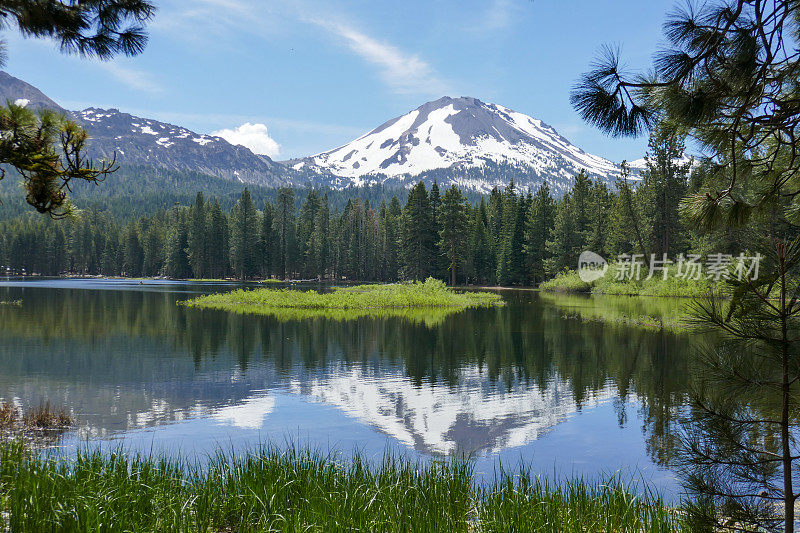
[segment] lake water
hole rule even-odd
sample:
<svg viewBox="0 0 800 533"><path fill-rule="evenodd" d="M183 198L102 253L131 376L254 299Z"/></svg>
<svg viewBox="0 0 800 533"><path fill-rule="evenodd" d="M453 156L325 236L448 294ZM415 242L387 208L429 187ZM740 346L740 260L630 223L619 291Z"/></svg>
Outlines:
<svg viewBox="0 0 800 533"><path fill-rule="evenodd" d="M646 479L668 494L677 494L678 485L668 466L680 410L688 402L687 385L692 339L684 335L577 318L576 308L600 314L611 312L608 301L539 294L532 291L501 291L507 305L501 308L473 309L424 321L417 318L362 318L346 322L326 319L286 320L180 307L175 302L202 293L232 290L240 285L154 281L0 279L0 303L21 300L21 305L0 304L0 397L28 407L47 401L71 410L81 426L63 441L67 450L86 445L121 446L131 450L189 454L201 458L220 448L246 451L261 443L295 443L348 454L356 450L376 459L388 451L430 458L465 452L475 455L479 474L491 476L499 464L511 468L523 461L544 474L598 477L618 472Z"/></svg>

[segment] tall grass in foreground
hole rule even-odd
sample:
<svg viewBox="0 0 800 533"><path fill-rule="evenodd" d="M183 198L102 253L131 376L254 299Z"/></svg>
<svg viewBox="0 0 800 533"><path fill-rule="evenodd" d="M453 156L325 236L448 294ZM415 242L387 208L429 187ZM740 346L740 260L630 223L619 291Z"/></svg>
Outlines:
<svg viewBox="0 0 800 533"><path fill-rule="evenodd" d="M475 532L484 531L601 532L678 531L676 514L651 492L631 493L620 482L592 483L576 480L557 485L543 482L524 469L519 475L502 474L492 483L475 482L472 461L456 459L421 462L390 456L375 465L358 456L345 460L337 456L295 448L281 449L266 445L246 455L218 454L204 465L178 460L130 456L117 452L80 452L73 459L29 453L21 443L0 441L0 512L12 531L238 531L387 531Z"/></svg>

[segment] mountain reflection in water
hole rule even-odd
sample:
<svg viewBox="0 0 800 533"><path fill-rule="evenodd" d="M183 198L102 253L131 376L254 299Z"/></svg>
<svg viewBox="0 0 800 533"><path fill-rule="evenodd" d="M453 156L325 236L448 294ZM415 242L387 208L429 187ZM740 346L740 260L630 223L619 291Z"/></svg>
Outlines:
<svg viewBox="0 0 800 533"><path fill-rule="evenodd" d="M22 306L0 306L0 397L30 406L45 401L70 408L81 423L80 437L115 437L143 429L189 423L180 434L190 440L211 428L250 431L291 432L303 419L332 421L325 429L331 443L360 426L390 442L429 456L465 452L488 456L535 442L572 417L605 404L614 410L614 425L635 427L652 463L667 465L673 445L678 413L687 402L689 337L674 334L576 319L559 306L528 291L503 291L506 307L464 310L431 323L394 317L369 318L341 321L326 319L287 320L181 307L174 303L199 291L228 290L233 285L150 283L140 286L127 282L95 281L0 283L0 301L22 300ZM601 443L606 426L587 428ZM326 409L350 420L347 427L334 421ZM284 407L293 397L303 401L302 407Z"/></svg>

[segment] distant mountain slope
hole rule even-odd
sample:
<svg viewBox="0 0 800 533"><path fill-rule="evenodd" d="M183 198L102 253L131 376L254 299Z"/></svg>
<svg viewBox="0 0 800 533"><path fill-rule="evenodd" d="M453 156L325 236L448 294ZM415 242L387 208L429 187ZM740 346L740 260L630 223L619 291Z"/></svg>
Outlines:
<svg viewBox="0 0 800 533"><path fill-rule="evenodd" d="M231 144L222 138L193 132L185 128L124 113L116 109L89 108L82 111L71 112L64 109L33 86L4 72L0 72L0 97L12 101L22 100L30 107L37 109L46 108L69 114L89 131L88 155L95 159L116 157L118 163L132 165L144 165L172 170L197 172L238 182L272 186L291 184L292 172L268 157L255 154L245 147Z"/></svg>
<svg viewBox="0 0 800 533"><path fill-rule="evenodd" d="M502 106L467 97L456 98L444 97L385 123L359 138L339 148L310 157L288 161L294 170L333 175L334 185L392 181L407 182L412 178L435 179L481 190L489 190L494 185L507 183L510 176L524 186L547 180L559 190L570 188L574 175L584 168L591 177L611 183L619 171L616 164L603 158L587 153L573 145L553 128L541 121Z"/></svg>
<svg viewBox="0 0 800 533"><path fill-rule="evenodd" d="M246 183L276 186L290 183L287 169L266 156L255 154L245 147L231 144L223 138L193 132L185 128L149 119L138 117L112 109L89 108L72 114L89 130L92 138L89 147L90 156L110 158L116 153L117 160L128 164L149 165L175 170L189 170Z"/></svg>
<svg viewBox="0 0 800 533"><path fill-rule="evenodd" d="M137 167L199 173L241 183L265 186L327 186L339 189L355 186L378 185L389 188L407 187L420 180L430 183L435 180L444 186L454 184L474 192L487 192L496 186L503 187L512 179L523 189L548 181L554 194L559 196L571 188L576 174L584 168L591 177L613 185L619 167L609 160L588 153L573 145L553 128L539 120L502 106L467 97L455 98L445 97L429 102L406 114L391 120L342 147L312 156L281 163L215 136L200 134L179 126L136 116L113 109L90 108L75 112L66 111L36 88L4 72L0 72L0 97L13 101L19 100L36 109L49 108L69 114L89 131L91 137L88 147L89 157L110 159L115 156L118 163Z"/></svg>
<svg viewBox="0 0 800 533"><path fill-rule="evenodd" d="M3 71L0 71L0 103L5 104L6 101L14 102L22 99L26 106L35 109L52 109L62 112L66 111L35 87Z"/></svg>

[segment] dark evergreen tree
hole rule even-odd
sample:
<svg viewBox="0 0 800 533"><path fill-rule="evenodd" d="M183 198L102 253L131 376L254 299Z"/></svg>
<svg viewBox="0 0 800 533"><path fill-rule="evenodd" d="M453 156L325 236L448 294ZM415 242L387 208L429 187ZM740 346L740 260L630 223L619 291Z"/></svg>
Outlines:
<svg viewBox="0 0 800 533"><path fill-rule="evenodd" d="M605 184L598 181L594 183L591 189L590 216L588 233L584 248L594 252L604 257L607 255L607 250L609 215L611 208L613 199L609 190Z"/></svg>
<svg viewBox="0 0 800 533"><path fill-rule="evenodd" d="M210 211L210 217L208 241L209 261L209 275L215 278L224 278L228 275L229 261L229 235L227 219L221 209L218 201L215 201Z"/></svg>
<svg viewBox="0 0 800 533"><path fill-rule="evenodd" d="M136 222L130 222L127 227L125 232L124 255L124 263L123 270L126 276L131 277L136 277L141 276L142 272L143 258L143 252L139 237L137 226Z"/></svg>
<svg viewBox="0 0 800 533"><path fill-rule="evenodd" d="M683 161L684 153L684 144L682 138L667 125L659 124L651 133L646 161L647 165L643 175L642 183L637 187L636 196L637 202L643 209L643 224L647 230L650 252L660 257L664 254L671 256L678 252L683 252L686 244L683 225L679 212L679 205L687 193L690 163Z"/></svg>
<svg viewBox="0 0 800 533"><path fill-rule="evenodd" d="M242 281L257 276L262 263L259 251L259 216L248 189L245 188L240 198L235 205L231 212L230 227L230 249L231 265L236 276Z"/></svg>
<svg viewBox="0 0 800 533"><path fill-rule="evenodd" d="M484 199L482 198L478 207L472 210L472 214L470 226L470 262L468 267L470 272L470 276L476 284L489 284L495 273L495 265L492 254L488 225L488 217L486 205Z"/></svg>
<svg viewBox="0 0 800 533"><path fill-rule="evenodd" d="M192 272L187 251L188 249L189 233L187 219L187 215L184 209L177 206L172 211L170 223L171 226L168 238L167 253L165 269L167 276L177 279L185 279L191 277Z"/></svg>
<svg viewBox="0 0 800 533"><path fill-rule="evenodd" d="M189 255L190 263L195 278L204 278L209 277L208 268L209 259L208 238L208 216L204 197L202 191L198 193L191 211L191 227L189 237Z"/></svg>
<svg viewBox="0 0 800 533"><path fill-rule="evenodd" d="M457 280L457 270L463 263L469 252L468 247L469 242L467 206L465 198L459 189L454 185L445 192L441 205L438 210L439 228L439 248L447 260L450 280L450 285L455 285Z"/></svg>
<svg viewBox="0 0 800 533"><path fill-rule="evenodd" d="M265 202L261 220L260 239L259 246L261 261L261 271L263 277L268 278L273 274L275 267L277 252L278 240L274 222L274 207L270 204Z"/></svg>
<svg viewBox="0 0 800 533"><path fill-rule="evenodd" d="M497 261L497 282L502 285L506 284L519 285L525 282L526 274L525 270L524 243L525 199L518 197L513 179L506 188L502 196L502 207L503 223Z"/></svg>
<svg viewBox="0 0 800 533"><path fill-rule="evenodd" d="M433 230L434 234L435 259L431 269L431 275L438 278L445 278L447 274L448 265L443 251L440 247L439 238L441 228L439 216L442 204L442 198L438 182L434 180L429 194L429 198L434 224Z"/></svg>
<svg viewBox="0 0 800 533"><path fill-rule="evenodd" d="M314 224L309 241L308 262L308 271L314 276L323 279L330 275L330 215L328 195L325 194L318 209L314 218Z"/></svg>
<svg viewBox="0 0 800 533"><path fill-rule="evenodd" d="M151 219L143 226L142 233L142 244L143 258L142 275L150 277L159 275L164 267L165 262L164 251L164 240L161 234L162 229L156 220Z"/></svg>
<svg viewBox="0 0 800 533"><path fill-rule="evenodd" d="M574 214L574 204L571 194L567 194L558 202L555 216L553 229L551 233L552 237L546 244L546 250L548 257L545 261L545 270L548 276L553 276L567 268L577 268L578 255L582 240L576 228L576 218Z"/></svg>
<svg viewBox="0 0 800 533"><path fill-rule="evenodd" d="M278 240L278 273L282 279L287 279L294 263L295 237L295 197L293 189L289 188L281 188L278 192L275 214L275 223Z"/></svg>
<svg viewBox="0 0 800 533"><path fill-rule="evenodd" d="M550 192L548 182L543 182L533 197L526 222L525 249L528 272L532 283L537 284L545 280L546 272L545 263L549 256L546 243L551 239L551 233L555 224L556 206Z"/></svg>
<svg viewBox="0 0 800 533"><path fill-rule="evenodd" d="M402 274L405 279L418 280L424 279L431 275L435 267L436 254L435 237L431 230L434 226L433 214L425 184L421 181L411 189L402 216L402 227L401 240Z"/></svg>
<svg viewBox="0 0 800 533"><path fill-rule="evenodd" d="M312 274L311 240L316 221L317 213L321 206L321 200L319 194L316 190L312 189L307 192L305 200L301 206L297 222L297 251L301 269L301 277L308 278L316 275L316 272Z"/></svg>

